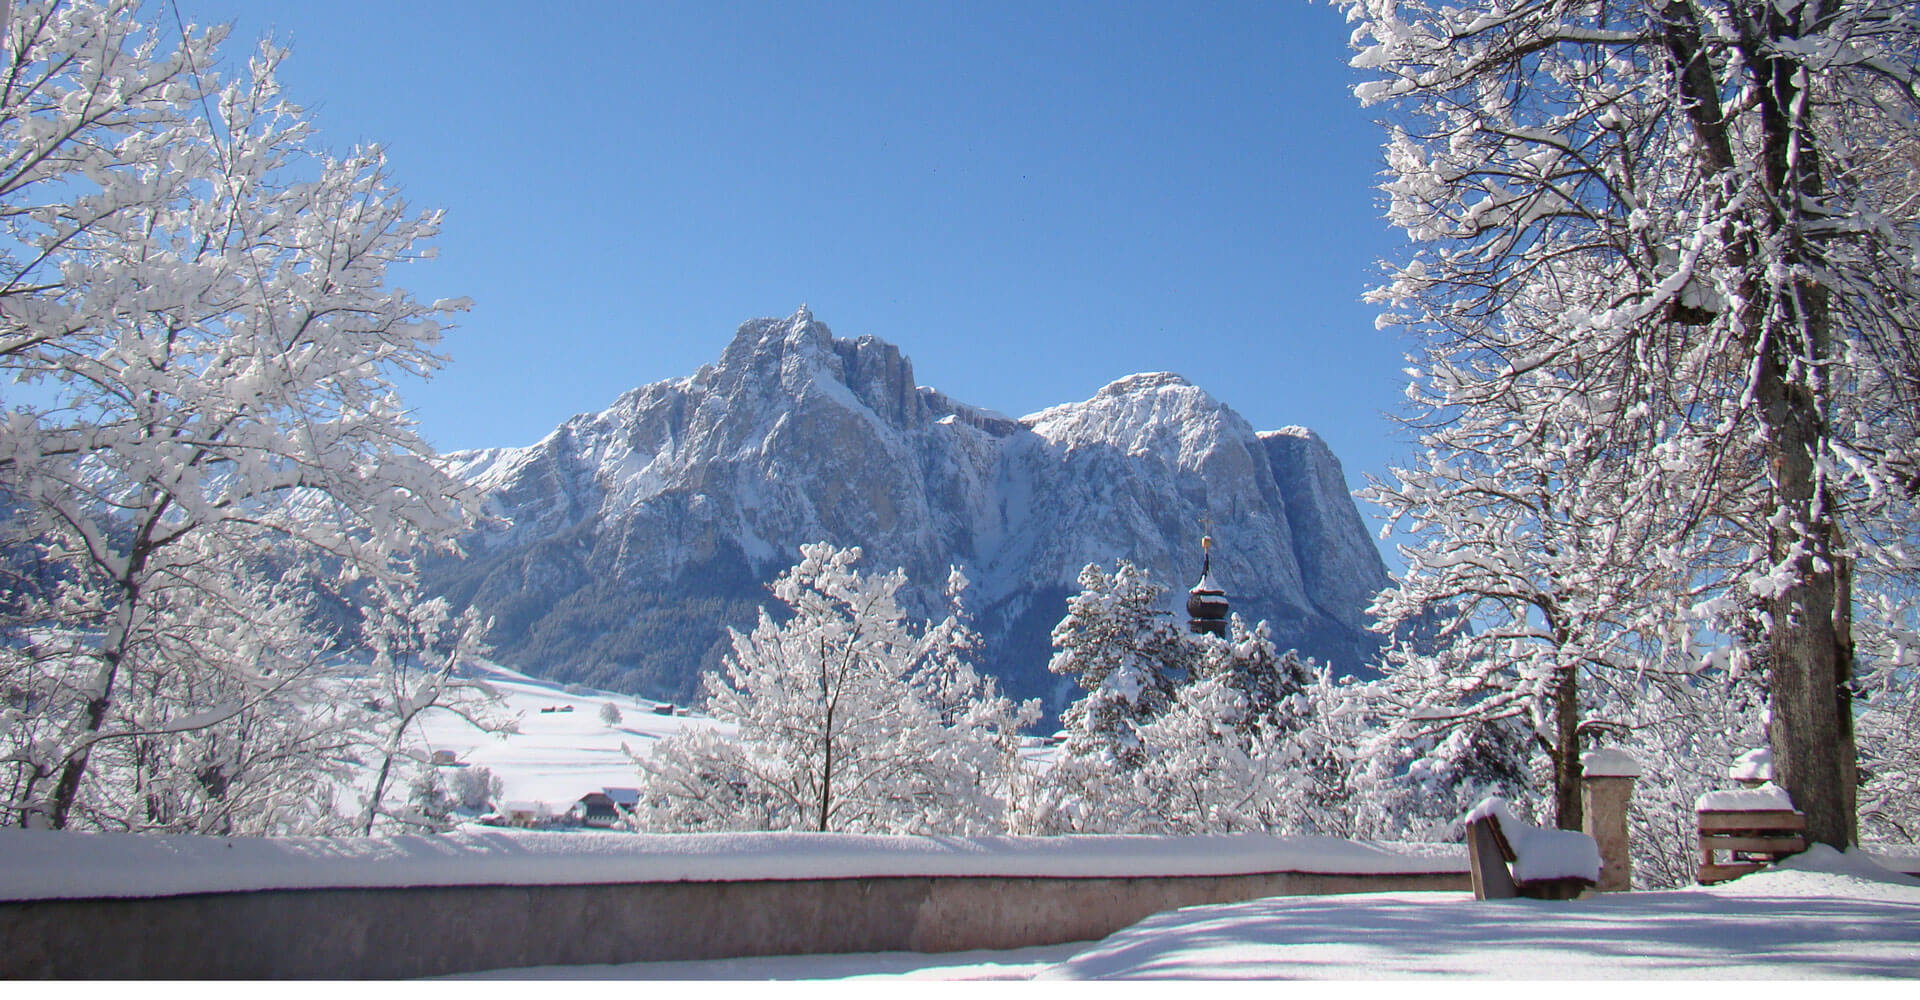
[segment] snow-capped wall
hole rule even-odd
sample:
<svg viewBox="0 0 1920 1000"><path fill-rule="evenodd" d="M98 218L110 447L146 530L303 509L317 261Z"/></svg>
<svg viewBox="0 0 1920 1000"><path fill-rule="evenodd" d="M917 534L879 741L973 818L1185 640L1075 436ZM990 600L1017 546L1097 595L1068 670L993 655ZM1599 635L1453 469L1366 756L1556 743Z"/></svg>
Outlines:
<svg viewBox="0 0 1920 1000"><path fill-rule="evenodd" d="M616 834L498 834L351 840L171 837L0 830L0 979L404 978L510 967L722 958L749 955L1001 949L1097 939L1154 913L1183 906L1289 894L1465 889L1464 855L1458 847L1385 847L1315 838L1227 837L918 838L791 833L663 836Z"/></svg>
<svg viewBox="0 0 1920 1000"><path fill-rule="evenodd" d="M0 901L149 897L281 889L373 888L948 876L971 877L1127 878L1242 875L1281 872L1357 875L1458 875L1468 871L1465 851L1454 844L1376 844L1323 837L1279 837L1257 834L1197 836L921 837L795 832L686 834L502 831L367 838L230 838L0 829Z"/></svg>

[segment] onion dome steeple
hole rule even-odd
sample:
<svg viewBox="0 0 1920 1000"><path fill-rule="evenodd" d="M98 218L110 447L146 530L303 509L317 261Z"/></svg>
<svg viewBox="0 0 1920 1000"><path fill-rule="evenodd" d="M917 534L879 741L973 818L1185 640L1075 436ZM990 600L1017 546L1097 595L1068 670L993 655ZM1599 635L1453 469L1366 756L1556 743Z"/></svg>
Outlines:
<svg viewBox="0 0 1920 1000"><path fill-rule="evenodd" d="M1230 606L1223 590L1217 587L1211 578L1210 553L1213 540L1210 535L1202 538L1203 566L1200 581L1190 590L1186 606L1190 617L1189 630L1195 634L1211 634L1224 639L1228 637L1228 620Z"/></svg>

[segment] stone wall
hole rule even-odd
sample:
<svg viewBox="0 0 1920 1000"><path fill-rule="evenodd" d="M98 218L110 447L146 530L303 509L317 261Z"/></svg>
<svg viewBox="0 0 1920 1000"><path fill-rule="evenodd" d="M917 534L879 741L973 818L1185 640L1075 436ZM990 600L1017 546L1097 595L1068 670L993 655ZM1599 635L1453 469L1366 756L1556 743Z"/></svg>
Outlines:
<svg viewBox="0 0 1920 1000"><path fill-rule="evenodd" d="M936 876L623 883L619 884L333 889L276 889L124 899L66 899L0 902L0 975L9 978L244 979L405 978L524 966L708 959L783 954L1000 949L1098 939L1154 913L1185 906L1287 895L1414 890L1469 890L1467 874L1340 874L1277 873L1243 875L1140 877L1026 877Z"/></svg>

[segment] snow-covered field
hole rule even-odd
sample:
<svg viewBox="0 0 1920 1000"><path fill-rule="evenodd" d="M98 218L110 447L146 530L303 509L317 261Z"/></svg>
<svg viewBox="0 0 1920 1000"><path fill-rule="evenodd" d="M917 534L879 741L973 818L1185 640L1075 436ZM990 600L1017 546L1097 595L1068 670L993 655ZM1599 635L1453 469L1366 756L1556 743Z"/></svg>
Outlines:
<svg viewBox="0 0 1920 1000"><path fill-rule="evenodd" d="M461 764L487 767L503 779L502 802L540 803L552 814L563 813L584 794L607 787L632 787L638 783L638 772L622 748L622 744L643 755L655 741L686 728L721 725L706 717L656 714L659 703L631 696L575 687L568 688L488 663L486 680L501 694L505 714L518 720L519 732L495 737L448 713L431 713L422 719L423 732L431 749L450 751ZM609 702L620 712L620 721L610 724L602 721L602 707ZM571 706L571 711L541 711Z"/></svg>
<svg viewBox="0 0 1920 1000"><path fill-rule="evenodd" d="M622 746L643 756L662 738L689 728L710 727L729 733L733 727L700 714L659 714L662 703L623 694L557 684L495 664L481 662L486 681L501 695L503 714L518 720L519 732L495 736L482 731L448 712L428 713L419 723L430 750L451 752L459 766L484 766L502 778L501 803L535 803L552 815L562 814L586 793L610 787L633 787L639 783L639 772ZM621 715L613 725L602 721L602 706L611 702ZM1051 754L1053 749L1034 745L1023 752L1029 758ZM543 711L571 706L571 711Z"/></svg>
<svg viewBox="0 0 1920 1000"><path fill-rule="evenodd" d="M469 978L516 979L1040 979L1055 980L1488 978L1493 979L1772 979L1920 977L1920 880L1886 871L1859 857L1819 846L1779 867L1719 886L1603 895L1569 902L1507 900L1479 902L1457 893L1392 893L1272 898L1237 904L1195 907L1159 914L1098 942L999 952L801 956L716 961L502 970Z"/></svg>

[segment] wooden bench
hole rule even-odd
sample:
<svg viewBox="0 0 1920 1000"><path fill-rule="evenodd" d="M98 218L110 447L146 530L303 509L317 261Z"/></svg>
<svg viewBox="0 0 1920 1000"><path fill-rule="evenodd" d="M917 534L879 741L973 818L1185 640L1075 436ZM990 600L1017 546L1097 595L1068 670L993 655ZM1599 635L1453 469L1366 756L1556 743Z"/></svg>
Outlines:
<svg viewBox="0 0 1920 1000"><path fill-rule="evenodd" d="M1598 850L1586 834L1570 831L1542 831L1512 819L1500 801L1498 809L1489 809L1488 804L1499 800L1487 800L1469 814L1466 833L1472 884L1476 900L1522 897L1547 900L1570 900L1596 884L1599 867ZM1581 853L1591 853L1593 877L1558 872L1544 877L1516 877L1510 867L1522 861L1513 840L1520 839L1531 847L1542 842L1572 843L1561 838L1583 838L1587 844ZM1511 823L1520 828L1511 837L1503 823Z"/></svg>
<svg viewBox="0 0 1920 1000"><path fill-rule="evenodd" d="M1730 880L1761 869L1787 856L1806 850L1804 813L1789 809L1751 810L1712 810L1697 811L1701 861L1696 880L1704 886ZM1720 852L1728 855L1724 861L1716 857Z"/></svg>

